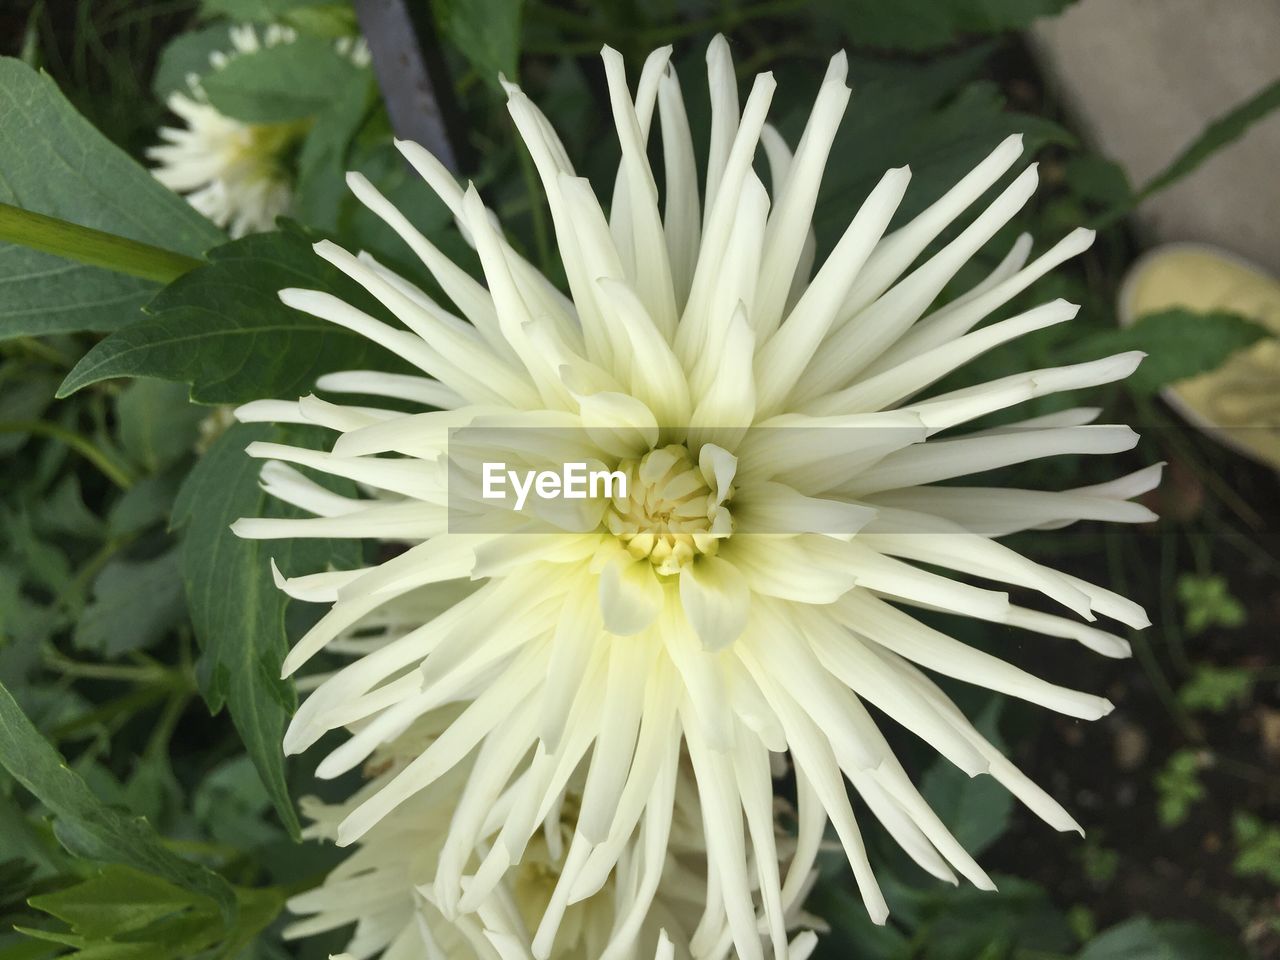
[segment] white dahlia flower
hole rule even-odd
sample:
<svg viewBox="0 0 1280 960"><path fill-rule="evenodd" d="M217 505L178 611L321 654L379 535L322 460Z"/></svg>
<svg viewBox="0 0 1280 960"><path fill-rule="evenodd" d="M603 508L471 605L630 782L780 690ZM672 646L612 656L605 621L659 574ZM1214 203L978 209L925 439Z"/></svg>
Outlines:
<svg viewBox="0 0 1280 960"><path fill-rule="evenodd" d="M303 131L298 124L249 124L224 115L197 96L174 92L167 101L168 108L185 122L185 128L165 127L158 132L165 143L148 149L147 156L158 164L151 172L163 185L184 196L195 209L234 237L273 229L277 218L288 210L292 195L291 176L283 159Z"/></svg>
<svg viewBox="0 0 1280 960"><path fill-rule="evenodd" d="M244 519L234 528L242 537L364 537L412 544L374 567L280 578L289 594L333 607L290 651L287 675L403 597L421 606L421 620L394 639L346 644L353 659L322 679L294 716L284 747L295 754L341 726L353 734L318 764L321 778L352 770L435 708L466 704L440 736L342 818L336 839L349 845L462 764L466 771L447 841L460 852L478 849L491 816L503 821L474 874L438 867L432 896L450 912L498 887L576 775L582 775L579 812L532 954L549 958L566 905L600 889L623 868L660 876L673 818L673 774L686 748L698 792L707 852L707 932L722 924L742 960L786 955L786 918L804 891L828 819L833 823L873 920L887 917L844 780L912 858L937 878L992 884L928 806L889 747L866 703L921 737L969 775L992 775L1055 829L1080 829L1071 816L988 743L924 671L945 675L1088 720L1110 712L1107 700L1049 683L917 620L911 610L944 611L1071 640L1111 657L1128 655L1126 642L1087 623L1100 615L1143 628L1144 611L1108 590L1027 559L998 542L1006 534L1088 520L1146 522L1152 514L1128 500L1158 482L1158 466L1101 485L1059 492L953 485L954 478L1058 454L1114 454L1136 443L1128 427L1092 424L1099 411L1080 408L973 433L955 432L977 418L1043 395L1120 380L1136 367L1140 354L1022 373L950 392L928 394L931 384L987 349L1076 314L1061 300L1006 317L1005 305L1053 267L1090 246L1092 232L1077 230L1034 259L1024 236L985 280L942 306L939 293L1033 194L1035 166L1013 176L975 216L965 212L1019 162L1021 139L1013 136L920 215L887 233L910 173L889 170L816 270L809 227L824 166L848 96L845 57L834 58L794 155L765 121L775 81L759 75L741 111L727 44L718 38L707 53L713 118L703 189L669 48L650 56L632 96L615 50L603 54L622 156L608 215L571 163L548 121L514 85L507 105L543 179L569 289L565 295L509 245L473 187L462 188L426 150L407 142L398 147L453 213L480 260L483 284L451 262L359 174L348 178L354 194L402 237L453 304L449 308L372 259L323 242L315 250L365 288L399 323L390 325L322 291L282 290L284 303L372 338L422 372L420 376L354 371L320 378L320 390L393 399L387 406L262 400L240 409L241 419L319 424L338 434L328 452L255 442L267 491L316 515L304 520ZM586 462L627 476L630 489L609 499L537 501L536 516L477 499L476 449L509 466ZM787 752L795 771L798 834L785 870L774 839L770 755ZM357 481L368 495L349 499L324 489L291 464ZM665 198L661 199L646 151L656 110L661 132ZM1041 593L1070 617L1026 607L1009 594ZM693 937L692 957L718 957L719 937ZM759 148L768 157L772 196L753 170ZM450 440L471 431L460 454Z"/></svg>
<svg viewBox="0 0 1280 960"><path fill-rule="evenodd" d="M184 195L193 207L233 237L274 229L276 219L287 211L292 197L292 178L284 158L306 130L305 123L250 124L225 115L208 103L196 75L187 77L187 92L174 91L165 103L185 123L185 127L162 127L158 132L163 143L148 149L145 155L158 164L151 172L165 187ZM229 28L230 51L213 51L209 65L220 70L239 55L295 41L295 32L279 25L270 25L260 38L254 26L243 24Z"/></svg>
<svg viewBox="0 0 1280 960"><path fill-rule="evenodd" d="M248 123L225 115L209 104L196 75L187 78L187 91L171 93L166 106L185 123L185 127L163 127L158 131L163 143L147 149L147 157L158 164L151 172L164 186L185 196L192 206L233 237L274 229L277 218L288 212L293 193L293 175L288 158L310 126L307 121L276 123ZM252 26L244 24L230 27L231 50L211 53L209 62L215 70L223 68L237 57L297 40L296 31L274 23L260 33ZM369 51L363 38L344 37L335 42L335 50L358 67L369 64Z"/></svg>
<svg viewBox="0 0 1280 960"><path fill-rule="evenodd" d="M374 956L387 960L533 960L534 934L552 903L578 817L581 779L574 781L528 845L519 865L506 872L499 884L454 910L436 900L434 881L438 871L452 869L459 856L473 868L484 858L456 849L450 828L457 796L468 774L464 763L390 813L358 841L352 853L319 887L291 898L288 909L301 917L284 930L285 939L296 939L355 925L343 955L358 960ZM671 772L674 810L671 830L659 875L650 876L641 866L647 853L630 844L622 852L620 869L600 888L563 907L553 956L560 960L671 960L693 956L690 946L706 907L705 846L698 811L698 794L691 780ZM313 822L304 835L331 841L345 816L427 748L458 715L458 709L444 709L425 718L373 756L374 779L347 803L331 806L311 797L302 799L303 813ZM485 819L483 852L503 822L510 800L478 813ZM798 933L789 947L788 960L805 960L817 942L813 932ZM730 947L727 933L719 928L719 956ZM796 914L789 926L808 919Z"/></svg>

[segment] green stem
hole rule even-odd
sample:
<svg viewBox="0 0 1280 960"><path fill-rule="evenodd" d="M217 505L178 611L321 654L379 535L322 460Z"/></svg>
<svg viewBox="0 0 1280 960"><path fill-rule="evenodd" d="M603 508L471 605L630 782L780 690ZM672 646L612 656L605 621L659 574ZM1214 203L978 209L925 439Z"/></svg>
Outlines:
<svg viewBox="0 0 1280 960"><path fill-rule="evenodd" d="M52 649L45 656L46 666L66 676L84 679L110 680L144 684L149 684L169 679L169 671L151 666L132 666L120 664L104 664L75 661Z"/></svg>
<svg viewBox="0 0 1280 960"><path fill-rule="evenodd" d="M1193 670L1187 650L1176 601L1176 593L1174 586L1177 579L1177 554L1176 533L1168 530L1161 538L1161 596L1160 600L1164 621L1162 625L1171 657L1177 669L1185 676L1191 675Z"/></svg>
<svg viewBox="0 0 1280 960"><path fill-rule="evenodd" d="M190 692L181 691L172 695L166 703L160 716L155 723L145 749L145 754L168 764L168 749L177 725L190 700Z"/></svg>
<svg viewBox="0 0 1280 960"><path fill-rule="evenodd" d="M48 344L34 337L20 337L8 342L14 349L25 353L32 357L42 360L59 367L69 369L75 365L75 359L67 356Z"/></svg>
<svg viewBox="0 0 1280 960"><path fill-rule="evenodd" d="M1195 743L1202 742L1203 736L1198 726L1178 700L1175 692L1144 634L1140 630L1129 629L1127 634L1136 658L1170 717L1188 740ZM1128 579L1125 573L1126 565L1121 553L1122 545L1115 535L1107 535L1104 540L1111 582L1115 584L1123 596L1128 594Z"/></svg>
<svg viewBox="0 0 1280 960"><path fill-rule="evenodd" d="M94 729L119 717L129 717L156 702L164 700L171 690L167 682L161 683L139 685L123 696L108 702L61 724L50 731L51 738L55 741L67 739L86 729Z"/></svg>
<svg viewBox="0 0 1280 960"><path fill-rule="evenodd" d="M1251 764L1215 754L1212 761L1213 767L1236 777L1263 784L1273 784L1278 782L1276 778L1270 775L1264 770L1258 768Z"/></svg>
<svg viewBox="0 0 1280 960"><path fill-rule="evenodd" d="M0 421L0 433L32 433L46 436L60 441L86 458L114 483L123 490L127 490L134 484L134 478L123 468L111 460L106 454L87 439L61 426L45 421L34 421Z"/></svg>
<svg viewBox="0 0 1280 960"><path fill-rule="evenodd" d="M130 535L107 540L76 573L68 588L63 593L66 606L74 608L89 586L91 582L116 552L131 543L137 534Z"/></svg>
<svg viewBox="0 0 1280 960"><path fill-rule="evenodd" d="M9 242L98 267L164 284L168 283L201 264L200 260L112 234L19 208L0 202L0 241Z"/></svg>

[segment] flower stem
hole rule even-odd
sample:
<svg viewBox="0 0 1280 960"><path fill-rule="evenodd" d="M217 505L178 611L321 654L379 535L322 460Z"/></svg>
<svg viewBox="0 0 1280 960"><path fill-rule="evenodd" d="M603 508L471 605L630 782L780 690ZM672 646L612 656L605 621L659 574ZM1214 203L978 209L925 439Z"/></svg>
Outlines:
<svg viewBox="0 0 1280 960"><path fill-rule="evenodd" d="M162 666L121 664L115 663L90 663L72 660L56 650L51 650L45 654L45 662L48 667L66 676L82 679L106 680L142 684L151 684L166 680L171 672Z"/></svg>
<svg viewBox="0 0 1280 960"><path fill-rule="evenodd" d="M135 480L124 468L114 462L100 449L87 439L61 426L45 421L0 421L0 433L30 433L43 435L61 441L94 464L104 475L123 490L128 490Z"/></svg>
<svg viewBox="0 0 1280 960"><path fill-rule="evenodd" d="M18 337L8 342L7 346L11 346L14 351L20 351L32 357L65 369L69 369L74 366L76 361L43 341L35 337Z"/></svg>
<svg viewBox="0 0 1280 960"><path fill-rule="evenodd" d="M9 242L98 267L164 284L168 283L201 264L200 260L112 234L19 208L0 202L0 241Z"/></svg>

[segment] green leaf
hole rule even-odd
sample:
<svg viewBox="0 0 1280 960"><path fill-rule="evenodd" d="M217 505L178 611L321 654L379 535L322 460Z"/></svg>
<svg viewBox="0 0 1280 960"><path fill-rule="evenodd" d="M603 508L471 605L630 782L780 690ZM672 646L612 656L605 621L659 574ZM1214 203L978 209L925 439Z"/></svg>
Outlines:
<svg viewBox="0 0 1280 960"><path fill-rule="evenodd" d="M225 66L206 75L201 83L212 106L228 116L256 124L282 123L313 117L323 112L334 99L335 93L358 81L363 71L336 51L331 40L301 35L296 41L236 55Z"/></svg>
<svg viewBox="0 0 1280 960"><path fill-rule="evenodd" d="M167 520L173 502L181 480L185 477L185 471L176 468L154 476L144 477L123 493L110 509L106 517L108 534L114 538L125 538L142 532L148 528Z"/></svg>
<svg viewBox="0 0 1280 960"><path fill-rule="evenodd" d="M193 271L163 290L146 308L150 316L104 339L83 357L58 389L64 397L90 384L113 377L150 377L192 384L192 401L213 404L244 402L263 397L296 397L311 390L318 375L338 369L406 369L403 363L363 337L341 327L286 307L278 298L280 288L295 287L325 290L375 315L381 310L363 290L314 253L307 237L294 228L283 232L252 235L211 250L208 265Z"/></svg>
<svg viewBox="0 0 1280 960"><path fill-rule="evenodd" d="M242 754L212 769L201 781L193 796L192 813L213 840L241 850L260 848L283 839L280 829L265 818L273 805L250 758Z"/></svg>
<svg viewBox="0 0 1280 960"><path fill-rule="evenodd" d="M1138 917L1107 930L1086 946L1077 956L1076 960L1236 960L1245 958L1244 950L1215 933L1195 924L1179 922L1155 922L1145 917Z"/></svg>
<svg viewBox="0 0 1280 960"><path fill-rule="evenodd" d="M957 888L939 884L925 885L887 873L881 881L893 918L917 934L906 956L923 960L976 960L983 957L1062 956L1073 940L1065 918L1055 909L1044 889L1021 878L996 874L991 875L998 891L982 891L962 882Z"/></svg>
<svg viewBox="0 0 1280 960"><path fill-rule="evenodd" d="M1254 672L1246 668L1232 667L1218 667L1208 664L1197 664L1193 677L1178 690L1178 701L1189 710L1203 710L1220 713L1239 703L1243 703L1249 695L1256 680Z"/></svg>
<svg viewBox="0 0 1280 960"><path fill-rule="evenodd" d="M228 930L204 898L195 898L176 887L150 875L124 867L109 867L98 875L56 892L31 898L31 904L68 924L70 931L18 928L29 936L71 947L68 960L189 960L194 957L236 958L283 909L283 891L276 887L235 890L238 908L236 924Z"/></svg>
<svg viewBox="0 0 1280 960"><path fill-rule="evenodd" d="M334 229L338 226L339 212L350 197L345 180L351 143L376 100L377 92L372 73L365 70L360 79L341 90L324 111L320 114L303 142L298 159L298 176L292 208L299 219L319 229Z"/></svg>
<svg viewBox="0 0 1280 960"><path fill-rule="evenodd" d="M163 841L144 818L134 818L104 805L78 774L71 770L56 750L45 740L22 712L7 689L0 684L0 765L56 815L55 832L62 845L74 856L130 866L151 873L216 903L229 923L234 919L236 908L232 889L221 877L206 868L180 858L165 847Z"/></svg>
<svg viewBox="0 0 1280 960"><path fill-rule="evenodd" d="M980 854L1003 835L1008 828L1013 806L1011 794L991 776L970 777L948 761L939 758L926 773L922 782L922 795L966 850L975 855ZM975 725L997 748L1004 749L997 725L1003 702L995 697L977 718Z"/></svg>
<svg viewBox="0 0 1280 960"><path fill-rule="evenodd" d="M291 684L280 679L280 667L288 647L285 625L286 596L273 585L271 559L287 574L358 564L359 548L350 542L298 539L274 541L242 540L233 535L229 525L239 518L265 515L280 508L258 485L259 464L243 452L248 443L256 440L295 441L307 432L260 425L236 425L219 438L191 472L174 507L174 525L184 527L183 573L192 620L203 654L201 669L206 699L215 711L225 703L282 821L296 837L300 826L286 785L282 741L285 724L296 700Z"/></svg>
<svg viewBox="0 0 1280 960"><path fill-rule="evenodd" d="M182 578L178 561L178 548L148 560L114 559L107 563L94 582L93 597L77 621L73 640L78 648L95 650L107 658L115 658L127 652L146 648L158 642L183 619L185 609Z"/></svg>
<svg viewBox="0 0 1280 960"><path fill-rule="evenodd" d="M120 443L131 459L148 473L157 473L193 451L198 436L199 426L210 411L188 403L187 390L180 384L142 377L131 384L119 395L116 408Z"/></svg>
<svg viewBox="0 0 1280 960"><path fill-rule="evenodd" d="M0 201L188 256L198 256L221 239L221 232L180 198L156 182L149 173L106 139L73 109L50 78L15 60L0 57L0 156L4 157L4 175L0 182ZM0 280L5 290L0 309L0 339L80 330L109 331L132 321L155 290L152 282L70 262L58 256L0 243Z"/></svg>
<svg viewBox="0 0 1280 960"><path fill-rule="evenodd" d="M514 81L518 74L523 0L439 0L432 5L439 28L448 41L453 44L487 83L497 88L499 73Z"/></svg>
<svg viewBox="0 0 1280 960"><path fill-rule="evenodd" d="M1072 357L1093 358L1134 350L1144 351L1148 356L1125 382L1126 388L1139 395L1149 395L1172 383L1216 369L1231 355L1270 335L1266 328L1241 316L1225 312L1200 313L1178 308L1144 316L1131 326L1101 333L1081 341L1069 351Z"/></svg>
<svg viewBox="0 0 1280 960"><path fill-rule="evenodd" d="M1103 206L1110 206L1123 203L1132 197L1133 191L1123 167L1097 154L1082 153L1069 158L1063 165L1063 171L1067 184L1078 197Z"/></svg>
<svg viewBox="0 0 1280 960"><path fill-rule="evenodd" d="M815 960L848 960L854 956L859 960L908 960L912 955L911 941L892 924L877 925L873 923L856 892L851 878L842 870L835 879L819 883L805 902L807 910L824 919L832 928L819 937L818 947L814 955Z"/></svg>
<svg viewBox="0 0 1280 960"><path fill-rule="evenodd" d="M295 7L281 14L280 21L303 33L321 37L334 38L359 35L360 29L354 10L349 3L320 3L320 4Z"/></svg>
<svg viewBox="0 0 1280 960"><path fill-rule="evenodd" d="M201 12L204 17L222 16L238 21L252 21L266 23L275 22L292 12L303 8L328 5L332 0L204 0L201 4Z"/></svg>
<svg viewBox="0 0 1280 960"><path fill-rule="evenodd" d="M216 52L224 52L234 49L227 23L216 23L204 27L179 34L165 46L161 53L152 83L152 89L157 99L163 102L174 92L189 94L188 78L193 75L201 78L214 70L209 57Z"/></svg>
<svg viewBox="0 0 1280 960"><path fill-rule="evenodd" d="M945 46L966 35L987 34L1023 29L1039 17L1057 14L1073 0L896 0L892 4L879 0L826 0L819 8L844 28L849 42L859 46L919 51Z"/></svg>
<svg viewBox="0 0 1280 960"><path fill-rule="evenodd" d="M1201 759L1196 750L1185 749L1173 752L1164 766L1155 776L1154 783L1158 796L1157 812L1160 822L1166 827L1176 827L1186 820L1193 805L1205 797L1206 791L1200 779Z"/></svg>
<svg viewBox="0 0 1280 960"><path fill-rule="evenodd" d="M1190 634L1198 634L1213 626L1235 629L1247 621L1247 613L1242 603L1231 594L1227 581L1223 576L1197 576L1193 574L1185 574L1179 577L1176 586L1177 595L1185 610L1185 627Z"/></svg>
<svg viewBox="0 0 1280 960"><path fill-rule="evenodd" d="M45 493L43 499L31 508L30 515L40 533L64 535L84 540L97 541L103 537L105 530L102 520L85 503L78 477L73 473L67 473L59 480L53 491Z"/></svg>
<svg viewBox="0 0 1280 960"><path fill-rule="evenodd" d="M71 887L29 899L32 906L66 922L76 934L93 939L137 930L165 917L195 905L190 893L159 878L127 867L112 866L106 868L99 874Z"/></svg>
<svg viewBox="0 0 1280 960"><path fill-rule="evenodd" d="M58 846L47 824L24 811L13 797L6 795L11 791L13 781L6 775L0 777L0 860L30 864L37 878L66 873L71 859Z"/></svg>
<svg viewBox="0 0 1280 960"><path fill-rule="evenodd" d="M1280 888L1280 825L1266 823L1250 813L1240 811L1234 816L1233 825L1238 853L1233 865L1234 872L1241 876L1262 876L1275 886Z"/></svg>
<svg viewBox="0 0 1280 960"><path fill-rule="evenodd" d="M1280 108L1280 79L1278 79L1212 123L1164 170L1143 187L1136 199L1142 200L1166 188L1192 172L1217 151L1243 136L1253 124Z"/></svg>

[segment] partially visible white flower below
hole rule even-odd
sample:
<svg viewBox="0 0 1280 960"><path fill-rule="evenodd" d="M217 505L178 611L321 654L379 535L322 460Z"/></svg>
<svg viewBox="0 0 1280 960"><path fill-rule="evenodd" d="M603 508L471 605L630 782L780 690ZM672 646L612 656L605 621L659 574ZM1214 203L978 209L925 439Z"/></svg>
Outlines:
<svg viewBox="0 0 1280 960"><path fill-rule="evenodd" d="M1057 455L1110 455L1133 448L1137 435L1083 407L976 431L974 420L1053 394L1117 382L1136 368L1140 353L1017 373L957 390L927 391L986 350L1072 318L1077 308L1060 300L1017 312L1007 306L1046 272L1088 248L1093 232L1078 229L1034 257L1024 235L985 279L939 307L940 294L1035 193L1036 167L1011 175L1023 149L1011 136L932 205L889 232L910 173L889 170L818 265L810 228L823 172L849 95L844 56L834 58L795 153L765 122L775 82L761 74L741 108L727 43L717 38L707 55L713 119L702 179L669 47L648 58L633 95L616 51L603 54L622 160L608 216L542 113L513 85L507 105L542 177L568 282L567 296L509 245L481 199L417 144L398 146L448 207L481 261L483 285L453 263L362 176L349 177L354 194L405 240L453 303L452 310L374 260L322 242L316 252L364 287L400 324L390 325L323 291L282 290L284 303L369 337L422 371L420 376L352 371L322 377L320 389L401 403L260 400L239 409L241 420L319 424L336 434L330 451L256 442L266 490L315 516L240 520L234 530L249 538L351 537L411 543L394 558L358 570L318 572L279 580L291 596L333 606L284 661L288 675L411 591L431 596L434 607L395 640L371 642L313 689L286 732L285 752L300 753L337 728L352 732L316 768L326 779L356 768L421 717L448 703L470 703L449 728L393 777L370 788L336 828L339 844L356 843L458 765L470 770L447 832L462 851L477 848L487 812L508 802L503 826L476 873L495 889L576 769L586 769L579 813L554 900L572 900L588 864L607 873L648 818L673 819L658 773L689 757L706 833L708 911L727 924L742 960L787 953L784 901L792 892L773 852L771 755L787 753L795 773L799 872L831 821L875 922L889 911L868 859L845 780L912 859L936 878L994 886L914 786L867 705L913 732L968 775L991 774L1054 829L1080 829L1073 817L977 731L926 670L1088 720L1111 712L1107 699L1051 683L922 622L913 610L940 610L988 622L997 641L1015 627L1123 658L1129 644L1093 623L1104 616L1138 629L1149 624L1143 609L1106 588L1023 557L1000 538L1087 520L1137 523L1153 518L1134 498L1159 482L1159 466L1083 489L1047 491L955 484L962 477ZM599 503L554 534L526 533L521 515L473 534L454 528L448 467L453 427L511 427L509 463L536 455L600 463L634 478L632 496ZM358 482L362 496L337 496L289 463ZM650 164L649 134L661 127L664 200ZM1039 594L1072 617L1024 606L1017 595ZM772 194L755 172L759 148L768 156ZM455 890L458 874L437 869L436 890ZM535 939L533 956L546 960L553 944ZM770 937L759 943L760 903ZM701 940L693 956L717 958Z"/></svg>
<svg viewBox="0 0 1280 960"><path fill-rule="evenodd" d="M674 795L674 815L666 842L655 842L651 822L634 842L623 843L617 868L599 873L593 864L567 902L560 901L556 885L566 865L579 812L580 780L571 782L546 812L541 829L527 839L515 866L498 874L500 882L474 874L490 848L510 841L501 828L512 807L510 796L487 808L454 807L467 779L465 767L459 767L386 817L368 832L321 886L291 898L287 908L301 917L284 930L285 939L299 939L355 925L341 958L364 960L533 960L535 941L555 942L552 960L683 960L695 956L727 956L732 940L714 910L707 911L706 856L696 790L690 778L665 770L663 787ZM311 797L301 800L302 813L312 822L303 836L333 841L340 821L437 739L457 717L461 708L446 708L423 719L370 759L376 777L346 803L331 806ZM451 840L450 823L456 818L482 820L482 844L475 852L458 850ZM798 877L787 918L789 927L819 925L799 911L812 877ZM793 937L785 960L806 960L818 941L810 929Z"/></svg>
<svg viewBox="0 0 1280 960"><path fill-rule="evenodd" d="M163 143L148 149L146 156L157 163L152 174L168 188L185 196L194 208L235 237L273 229L277 218L288 212L293 197L293 177L289 157L310 125L305 121L267 124L247 123L225 115L209 104L196 75L187 78L187 91L171 93L166 106L184 122L184 127L162 127L158 133ZM230 50L211 53L209 62L215 70L222 69L239 56L296 41L294 30L274 23L260 32L251 25L239 24L229 28ZM369 64L369 50L363 38L344 37L335 42L335 50L359 67Z"/></svg>
<svg viewBox="0 0 1280 960"><path fill-rule="evenodd" d="M174 92L167 101L169 109L185 122L185 127L164 127L158 132L164 143L147 150L147 157L157 163L151 173L166 187L185 196L194 208L235 237L273 229L277 218L287 212L292 198L292 177L284 159L305 128L297 124L248 124L225 115L193 93Z"/></svg>
<svg viewBox="0 0 1280 960"><path fill-rule="evenodd" d="M335 41L334 49L339 55L347 57L354 65L362 67L370 65L371 55L367 42L364 37L355 37L345 36Z"/></svg>

